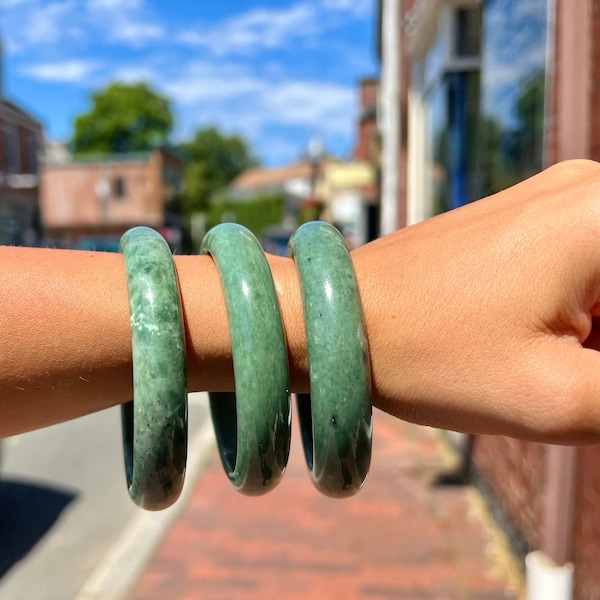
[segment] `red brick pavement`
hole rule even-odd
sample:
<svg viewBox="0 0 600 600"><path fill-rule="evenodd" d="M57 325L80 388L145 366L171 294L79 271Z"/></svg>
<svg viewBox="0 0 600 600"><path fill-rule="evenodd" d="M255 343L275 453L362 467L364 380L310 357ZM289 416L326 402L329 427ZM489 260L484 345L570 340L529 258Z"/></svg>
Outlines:
<svg viewBox="0 0 600 600"><path fill-rule="evenodd" d="M291 461L282 483L270 494L256 498L243 497L232 489L216 456L197 484L190 502L166 537L134 591L134 600L270 600L400 599L405 600L499 600L511 597L506 577L492 566L490 532L474 514L473 505L466 488L432 486L432 478L449 467L438 441L429 429L411 425L377 412L374 425L374 446L372 467L363 491L349 500L331 500L315 491L306 473L298 432L294 432Z"/></svg>

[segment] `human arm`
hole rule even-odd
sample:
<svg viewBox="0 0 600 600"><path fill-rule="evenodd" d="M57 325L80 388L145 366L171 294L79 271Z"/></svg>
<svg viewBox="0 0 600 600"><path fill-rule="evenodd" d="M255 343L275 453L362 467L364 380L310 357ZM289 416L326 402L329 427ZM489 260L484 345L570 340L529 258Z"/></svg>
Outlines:
<svg viewBox="0 0 600 600"><path fill-rule="evenodd" d="M600 204L596 190L600 183L600 166L590 162L572 162L558 166L497 195L398 232L354 251L353 256L364 310L371 356L374 404L402 418L430 425L472 432L499 433L544 441L587 442L600 440L600 365L593 316L600 315ZM1 248L0 301L2 308L0 386L0 435L8 435L72 418L131 399L131 340L124 269L121 256L108 254L14 248ZM189 389L233 389L231 354L225 309L216 271L210 257L175 257L187 332ZM308 369L298 280L292 260L270 257L288 343L293 392L308 390Z"/></svg>

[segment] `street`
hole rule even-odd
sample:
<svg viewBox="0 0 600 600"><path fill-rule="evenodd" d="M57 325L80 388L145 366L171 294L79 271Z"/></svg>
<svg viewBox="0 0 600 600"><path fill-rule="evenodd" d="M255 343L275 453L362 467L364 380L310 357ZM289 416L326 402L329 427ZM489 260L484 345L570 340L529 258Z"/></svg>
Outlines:
<svg viewBox="0 0 600 600"><path fill-rule="evenodd" d="M76 598L88 580L109 553L118 545L124 530L143 513L129 499L126 487L123 463L119 408L111 409L73 421L3 440L0 475L0 597L4 600L63 600ZM208 414L204 394L191 394L189 410L190 424L189 437L191 443L196 433L205 425ZM188 486L194 474L188 463Z"/></svg>

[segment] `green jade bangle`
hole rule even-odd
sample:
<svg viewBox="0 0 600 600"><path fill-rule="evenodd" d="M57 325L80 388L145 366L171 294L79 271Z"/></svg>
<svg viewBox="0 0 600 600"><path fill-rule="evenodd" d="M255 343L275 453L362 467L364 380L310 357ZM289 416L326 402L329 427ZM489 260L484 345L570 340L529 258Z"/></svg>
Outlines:
<svg viewBox="0 0 600 600"><path fill-rule="evenodd" d="M212 255L219 273L224 293L231 339L235 384L235 392L213 392L209 394L212 418L223 466L231 482L238 491L250 495L259 495L271 490L281 479L288 461L291 435L291 419L287 347L273 280L264 252L253 234L244 227L231 223L224 223L210 230L202 242L201 253Z"/></svg>
<svg viewBox="0 0 600 600"><path fill-rule="evenodd" d="M147 510L160 510L168 507L179 497L184 481L187 453L187 431L188 427L185 342L181 304L177 279L171 252L165 240L154 230L144 227L136 227L123 234L120 244L126 267L132 335L132 345L134 400L122 406L122 421L126 475L130 496L135 503Z"/></svg>
<svg viewBox="0 0 600 600"><path fill-rule="evenodd" d="M295 259L300 279L308 350L310 381L310 394L298 394L298 413L307 464L314 484L325 495L340 498L352 495L362 487L370 466L372 439L372 422L370 364L361 302L352 262L343 237L334 227L322 222L311 222L300 227L291 239L289 245L289 255Z"/></svg>

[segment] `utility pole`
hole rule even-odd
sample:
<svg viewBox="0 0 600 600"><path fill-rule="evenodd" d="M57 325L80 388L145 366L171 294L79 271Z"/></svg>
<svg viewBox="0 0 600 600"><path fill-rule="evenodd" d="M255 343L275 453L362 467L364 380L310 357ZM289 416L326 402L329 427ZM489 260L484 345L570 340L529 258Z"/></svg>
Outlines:
<svg viewBox="0 0 600 600"><path fill-rule="evenodd" d="M386 235L398 229L398 196L399 184L398 180L400 127L399 113L400 83L400 29L399 22L400 0L382 0L381 11L381 26L382 36L381 45L382 61L380 96L380 129L382 136L382 180L380 224L380 235Z"/></svg>

